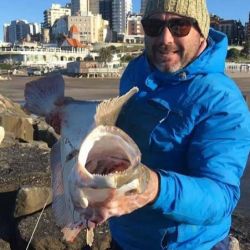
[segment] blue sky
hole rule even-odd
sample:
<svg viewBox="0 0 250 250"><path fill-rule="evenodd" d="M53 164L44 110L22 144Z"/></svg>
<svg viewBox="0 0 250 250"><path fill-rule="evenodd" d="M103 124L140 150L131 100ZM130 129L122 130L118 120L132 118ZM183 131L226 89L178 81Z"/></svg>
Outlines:
<svg viewBox="0 0 250 250"><path fill-rule="evenodd" d="M1 0L0 21L0 40L3 40L3 23L10 23L11 20L19 19L23 19L29 22L36 22L41 23L43 20L43 10L50 8L52 3L58 3L63 5L71 0L4 0L6 1ZM249 14L250 10L250 0L238 0L240 1L232 0L207 0L207 4L210 12L219 16L225 19L232 19L241 20L243 24L248 21ZM138 11L140 8L140 0L133 0L133 6L135 11Z"/></svg>

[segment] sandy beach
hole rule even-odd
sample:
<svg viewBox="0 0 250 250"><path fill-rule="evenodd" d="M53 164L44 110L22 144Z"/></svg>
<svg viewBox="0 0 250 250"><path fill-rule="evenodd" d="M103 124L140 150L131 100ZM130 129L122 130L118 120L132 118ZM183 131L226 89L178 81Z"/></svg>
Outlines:
<svg viewBox="0 0 250 250"><path fill-rule="evenodd" d="M66 95L81 100L100 100L116 96L118 93L119 79L97 79L75 78L68 77L64 77L66 88ZM36 77L12 77L12 80L0 80L0 93L16 102L22 103L24 100L24 87L26 83L32 80L36 79ZM250 160L243 177L241 187L241 198L239 203L237 207L237 211L246 216L250 219ZM230 76L236 81L240 88L245 94L250 92L250 72L248 73L229 73Z"/></svg>

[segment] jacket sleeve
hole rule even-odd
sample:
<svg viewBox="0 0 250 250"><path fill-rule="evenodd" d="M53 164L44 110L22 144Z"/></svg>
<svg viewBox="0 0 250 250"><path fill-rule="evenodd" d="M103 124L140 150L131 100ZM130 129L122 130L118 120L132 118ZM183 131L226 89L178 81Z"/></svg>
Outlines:
<svg viewBox="0 0 250 250"><path fill-rule="evenodd" d="M243 99L238 95L230 96L230 94L226 94L214 97L215 102L206 106L200 113L203 112L200 119L194 119L194 128L190 137L190 141L187 153L187 171L188 175L184 175L163 170L158 170L160 178L160 187L158 196L156 200L152 205L154 209L158 209L171 219L184 223L204 225L214 224L224 218L230 216L238 202L240 195L240 179L243 173L248 157L250 146L250 117L248 109Z"/></svg>

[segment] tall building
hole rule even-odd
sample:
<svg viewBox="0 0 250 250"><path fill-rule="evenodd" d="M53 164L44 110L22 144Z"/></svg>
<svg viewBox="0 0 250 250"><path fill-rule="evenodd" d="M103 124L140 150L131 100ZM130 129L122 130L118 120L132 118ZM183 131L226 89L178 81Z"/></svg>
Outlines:
<svg viewBox="0 0 250 250"><path fill-rule="evenodd" d="M89 0L89 11L93 14L95 15L100 14L100 0Z"/></svg>
<svg viewBox="0 0 250 250"><path fill-rule="evenodd" d="M141 6L140 13L143 14L144 14L146 6L148 0L141 0Z"/></svg>
<svg viewBox="0 0 250 250"><path fill-rule="evenodd" d="M250 11L249 13L249 19L247 23L246 24L246 39L249 43L250 41ZM250 48L248 49L250 50ZM248 52L250 53L250 51Z"/></svg>
<svg viewBox="0 0 250 250"><path fill-rule="evenodd" d="M39 24L37 23L31 23L27 24L29 25L29 31L30 35L35 35L39 33L41 33L41 28Z"/></svg>
<svg viewBox="0 0 250 250"><path fill-rule="evenodd" d="M71 12L72 16L76 16L80 15L83 16L87 16L90 10L89 7L90 7L89 4L89 0L71 0ZM90 0L92 1L94 0Z"/></svg>
<svg viewBox="0 0 250 250"><path fill-rule="evenodd" d="M13 20L10 25L8 29L9 33L8 36L8 42L14 43L20 41L21 41L26 38L29 33L29 26L27 21L23 20Z"/></svg>
<svg viewBox="0 0 250 250"><path fill-rule="evenodd" d="M100 10L100 14L101 14L103 19L109 21L110 28L112 29L112 0L100 0L99 6Z"/></svg>
<svg viewBox="0 0 250 250"><path fill-rule="evenodd" d="M5 42L9 42L9 30L10 24L4 24L3 27L3 41Z"/></svg>
<svg viewBox="0 0 250 250"><path fill-rule="evenodd" d="M118 34L125 34L126 32L127 17L129 13L132 13L132 0L113 0L112 5L112 30L116 32Z"/></svg>
<svg viewBox="0 0 250 250"><path fill-rule="evenodd" d="M52 6L51 8L46 10L43 12L44 16L44 19L43 28L51 28L56 20L63 16L70 16L71 14L71 9L67 7L61 7L61 5L59 4L52 4Z"/></svg>
<svg viewBox="0 0 250 250"><path fill-rule="evenodd" d="M81 43L91 43L102 42L106 41L106 37L108 33L108 22L104 20L103 20L101 15L92 15L90 12L89 15L83 16L69 16L68 19L68 27L70 27L74 24L76 26L79 32L80 37L79 38Z"/></svg>

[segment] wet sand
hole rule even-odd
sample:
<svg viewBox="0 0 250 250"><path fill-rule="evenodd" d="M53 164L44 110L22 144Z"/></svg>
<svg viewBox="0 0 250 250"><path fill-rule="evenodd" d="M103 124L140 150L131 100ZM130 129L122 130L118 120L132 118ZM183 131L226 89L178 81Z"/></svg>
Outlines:
<svg viewBox="0 0 250 250"><path fill-rule="evenodd" d="M119 79L93 79L64 77L66 86L66 95L81 100L100 100L112 97L118 95L118 87ZM23 92L25 83L37 78L35 77L12 77L12 80L0 80L0 93L16 102L23 102L24 98L24 94ZM239 203L237 207L237 211L241 214L250 218L250 160L244 174L241 184L241 198ZM242 91L246 93L250 93L250 72L248 73L230 73L229 75L233 77L238 84Z"/></svg>

